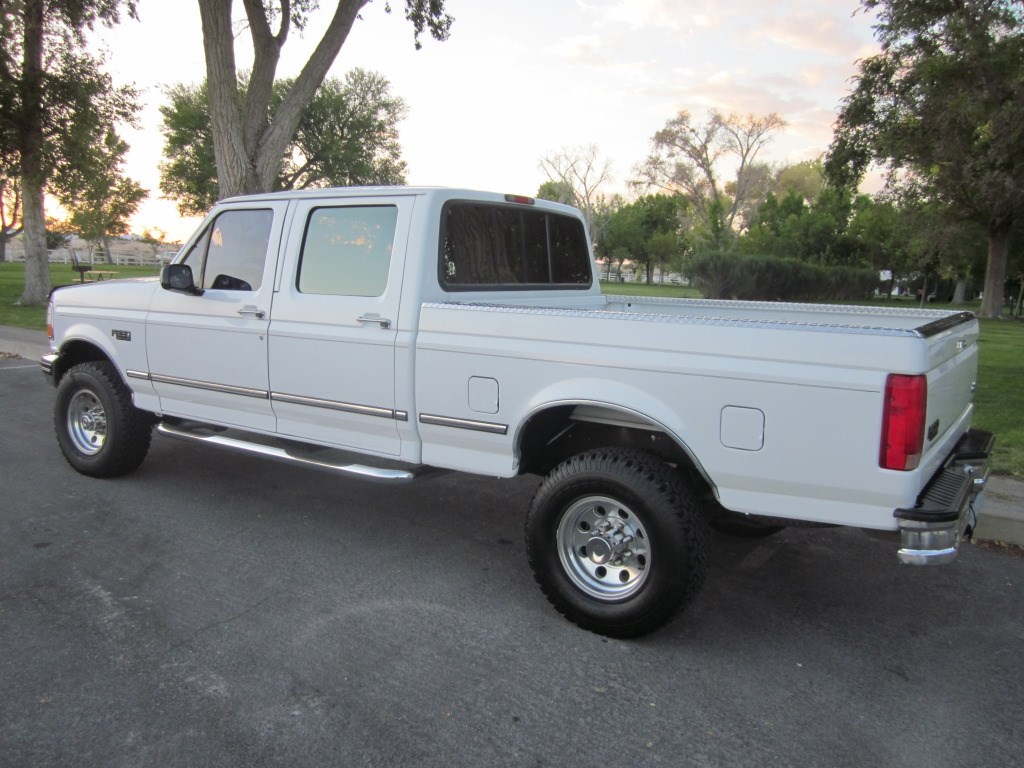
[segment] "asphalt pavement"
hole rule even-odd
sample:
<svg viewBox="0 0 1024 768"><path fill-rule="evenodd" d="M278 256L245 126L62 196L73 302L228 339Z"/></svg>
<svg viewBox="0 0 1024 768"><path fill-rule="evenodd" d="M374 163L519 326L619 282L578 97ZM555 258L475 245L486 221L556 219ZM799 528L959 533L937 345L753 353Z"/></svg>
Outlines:
<svg viewBox="0 0 1024 768"><path fill-rule="evenodd" d="M892 544L848 529L790 529L758 542L715 536L709 582L688 611L662 631L637 641L608 640L573 627L545 603L527 568L521 528L537 479L503 481L452 474L401 487L374 485L156 437L146 463L130 477L103 481L79 476L63 461L52 433L52 396L34 360L7 359L0 362L0 766L590 766L1017 766L1024 737L1024 557L966 546L955 563L935 569L900 566Z"/></svg>

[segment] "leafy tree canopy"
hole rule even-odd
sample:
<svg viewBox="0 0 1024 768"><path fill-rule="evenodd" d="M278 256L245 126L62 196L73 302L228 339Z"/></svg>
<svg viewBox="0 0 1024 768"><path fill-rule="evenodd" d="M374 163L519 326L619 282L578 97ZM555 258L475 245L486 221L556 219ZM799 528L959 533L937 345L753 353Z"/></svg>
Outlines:
<svg viewBox="0 0 1024 768"><path fill-rule="evenodd" d="M109 130L101 143L92 147L82 162L82 168L64 182L69 185L61 202L71 212L70 223L86 241L105 245L108 238L129 234L129 220L149 193L133 180L122 175L122 166L128 146L113 130Z"/></svg>
<svg viewBox="0 0 1024 768"><path fill-rule="evenodd" d="M407 112L404 100L390 94L390 83L382 75L356 68L341 79L327 78L303 111L294 135L281 160L273 190L298 189L334 186L404 183L406 164L402 161L397 125ZM203 85L177 85L169 90L170 103L162 108L166 163L161 164L161 191L176 201L182 214L203 214L221 196L214 159L213 137L207 86ZM291 79L275 84L269 109L274 111L293 85ZM244 74L238 84L239 99L249 86Z"/></svg>
<svg viewBox="0 0 1024 768"><path fill-rule="evenodd" d="M273 190L281 171L281 163L310 101L314 98L367 0L338 0L334 13L307 61L282 95L275 84L278 61L292 28L305 29L309 13L319 5L316 0L242 0L254 54L253 65L244 92L240 94L234 51L236 29L231 0L198 0L202 25L214 154L220 195L227 196ZM439 41L447 39L453 19L444 10L444 0L404 0L405 17L412 23L417 49L424 31ZM390 2L384 6L390 12Z"/></svg>
<svg viewBox="0 0 1024 768"><path fill-rule="evenodd" d="M750 115L727 115L713 109L702 123L696 121L688 111L683 110L666 122L665 127L653 136L651 155L634 169L633 186L684 196L689 201L712 240L720 240L732 234L737 217L750 219L753 204L760 201L768 190L769 170L755 162L759 152L786 123L780 115L773 113L764 116ZM728 159L735 163L735 176L728 182L721 177L720 162Z"/></svg>
<svg viewBox="0 0 1024 768"><path fill-rule="evenodd" d="M598 246L599 253L612 254L618 252L646 268L647 281L651 283L654 267L658 265L666 266L681 257L686 242L680 233L681 215L689 207L684 199L674 195L656 194L640 196L635 202L622 205L610 214Z"/></svg>
<svg viewBox="0 0 1024 768"><path fill-rule="evenodd" d="M0 166L6 175L19 177L19 196L26 253L25 289L20 300L25 305L45 302L50 286L47 256L44 192L60 193L81 159L117 122L132 121L136 107L135 94L128 88L115 89L108 75L102 72L102 61L85 50L85 32L98 23L110 26L118 22L123 11L134 17L136 8L134 0L22 0L0 3Z"/></svg>
<svg viewBox="0 0 1024 768"><path fill-rule="evenodd" d="M988 231L988 260L982 316L997 317L1001 313L1011 232L1024 211L1024 6L1017 0L862 0L865 7L878 13L877 35L883 51L861 61L854 90L841 107L834 140L826 164L827 174L837 184L854 185L873 161L888 168L892 180L905 176L942 204L947 212L976 221Z"/></svg>

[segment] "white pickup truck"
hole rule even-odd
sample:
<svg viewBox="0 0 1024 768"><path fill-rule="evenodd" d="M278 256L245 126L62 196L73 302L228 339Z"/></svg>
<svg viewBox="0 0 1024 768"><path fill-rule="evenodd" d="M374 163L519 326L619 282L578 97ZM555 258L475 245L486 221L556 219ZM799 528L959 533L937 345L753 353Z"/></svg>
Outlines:
<svg viewBox="0 0 1024 768"><path fill-rule="evenodd" d="M970 428L976 378L978 323L970 313L931 310L629 298L601 295L582 215L574 208L518 196L435 188L349 188L262 195L221 201L159 277L72 286L53 292L48 319L52 350L41 365L56 386L55 426L62 453L77 471L95 477L122 475L140 466L155 426L160 434L386 482L408 481L430 468L508 478L528 472L545 477L526 517L526 547L537 581L556 609L586 629L618 637L638 636L663 624L696 595L706 575L710 526L736 535L765 536L793 523L852 526L901 534L900 560L914 565L948 562L973 524L993 435Z"/></svg>

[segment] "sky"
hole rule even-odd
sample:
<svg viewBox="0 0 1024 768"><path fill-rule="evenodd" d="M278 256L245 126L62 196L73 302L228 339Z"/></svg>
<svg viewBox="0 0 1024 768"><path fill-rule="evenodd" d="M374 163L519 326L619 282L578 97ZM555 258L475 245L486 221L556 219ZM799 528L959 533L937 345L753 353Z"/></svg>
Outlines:
<svg viewBox="0 0 1024 768"><path fill-rule="evenodd" d="M376 71L390 79L393 94L405 99L410 113L399 127L408 184L459 187L532 195L545 179L539 159L560 149L595 144L612 165L613 179L605 191L625 193L634 166L649 154L652 135L682 108L701 120L709 109L741 114L779 112L788 124L757 159L782 164L816 158L828 148L838 106L850 89L857 60L878 51L868 17L854 0L525 0L447 0L446 8L455 19L448 42L439 43L425 35L421 51L414 50L412 26L403 17L404 0L390 0L395 11L387 15L384 0L375 0L365 7L329 74L339 77L354 66ZM92 39L117 84L133 84L140 92L139 128L122 131L131 146L124 171L151 192L132 221L133 232L159 226L172 241L188 237L199 219L180 217L173 202L160 198L159 173L163 144L159 108L170 85L201 82L205 72L198 4L190 0L140 0L138 21L126 20L112 30L100 29ZM293 32L283 50L278 77L296 75L328 22L332 2L324 0L301 37ZM236 39L236 57L241 68L252 62L245 30Z"/></svg>

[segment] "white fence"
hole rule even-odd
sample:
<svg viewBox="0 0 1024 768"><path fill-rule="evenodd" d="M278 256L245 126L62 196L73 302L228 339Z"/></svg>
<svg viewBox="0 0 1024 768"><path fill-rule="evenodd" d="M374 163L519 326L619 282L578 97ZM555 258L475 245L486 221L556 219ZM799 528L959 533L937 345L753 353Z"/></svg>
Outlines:
<svg viewBox="0 0 1024 768"><path fill-rule="evenodd" d="M76 248L66 247L47 251L49 263L58 263L69 264L76 259L82 264L88 264L92 266L107 265L162 266L168 263L177 252L173 250L162 250L157 253L135 253L129 254L113 251L108 255L101 255L99 259L91 248ZM6 254L7 260L13 262L23 262L25 258L23 243L18 242L8 243Z"/></svg>

